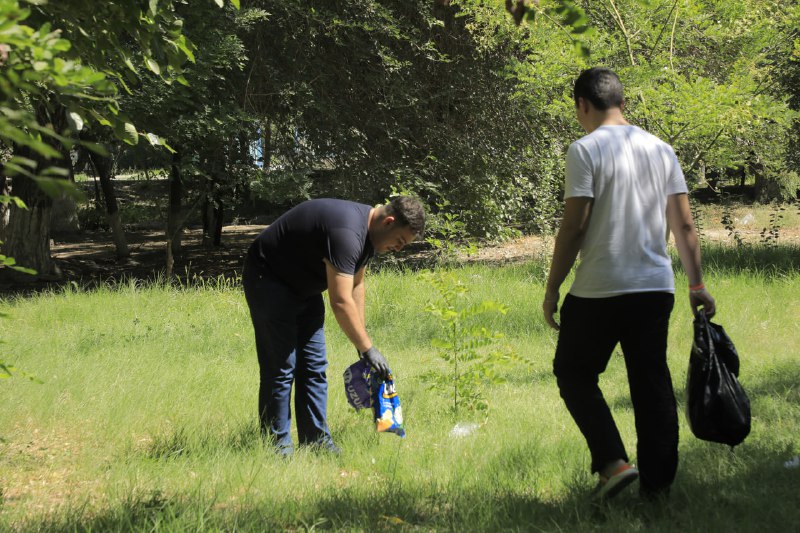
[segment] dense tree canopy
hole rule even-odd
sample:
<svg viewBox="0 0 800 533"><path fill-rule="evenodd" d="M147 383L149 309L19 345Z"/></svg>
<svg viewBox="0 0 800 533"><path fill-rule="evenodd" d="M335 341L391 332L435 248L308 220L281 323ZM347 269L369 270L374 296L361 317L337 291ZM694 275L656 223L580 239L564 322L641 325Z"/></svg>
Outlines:
<svg viewBox="0 0 800 533"><path fill-rule="evenodd" d="M176 13L174 0L150 1L147 6L116 2L87 3L80 0L37 1L1 0L0 5L0 39L3 67L0 71L0 89L2 96L0 111L0 138L12 155L5 158L0 183L0 193L5 199L10 188L16 200L0 220L0 239L3 243L3 255L15 257L19 263L32 267L43 276L59 275L50 259L49 238L51 197L61 191L70 190L60 178L70 175L71 166L69 153L84 125L91 122L111 129L129 144L137 144L141 132L119 109L117 83L125 87L125 79L135 79L136 69L128 57L132 51L138 51L148 69L156 74L179 75L182 63L193 59L193 46L181 32L183 21ZM156 136L146 136L154 144L162 144ZM82 143L95 150L102 151L99 146Z"/></svg>
<svg viewBox="0 0 800 533"><path fill-rule="evenodd" d="M399 189L421 195L434 215L433 231L449 231L443 222L456 216L474 236L497 238L516 230L547 230L553 226L560 204L563 158L567 145L582 134L575 120L570 84L581 69L598 63L617 69L626 86L628 118L674 144L692 186L717 185L722 180L763 184L763 198L794 196L798 186L798 77L800 58L798 1L664 0L435 0L320 0L309 2L266 0L126 3L2 1L0 138L16 157L5 160L4 176L62 177L67 153L77 140L99 151L121 141L131 145L143 138L161 152L158 164L171 170L171 239L190 210L201 207L218 228L228 204L259 200L280 210L311 196L327 195L377 203ZM45 249L29 254L12 219L6 230L8 252L17 249L40 270ZM35 211L49 202L15 178L13 191Z"/></svg>

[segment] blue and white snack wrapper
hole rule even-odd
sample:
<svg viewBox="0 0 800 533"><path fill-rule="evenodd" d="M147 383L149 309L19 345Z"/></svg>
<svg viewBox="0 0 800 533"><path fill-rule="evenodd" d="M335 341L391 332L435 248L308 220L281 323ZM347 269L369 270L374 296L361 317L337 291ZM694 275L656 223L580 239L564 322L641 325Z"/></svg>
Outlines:
<svg viewBox="0 0 800 533"><path fill-rule="evenodd" d="M392 375L385 382L375 375L367 361L360 360L346 368L343 374L346 398L349 404L357 410L371 407L375 418L377 431L394 433L401 437L405 437L402 410L399 397L397 394Z"/></svg>
<svg viewBox="0 0 800 533"><path fill-rule="evenodd" d="M389 377L386 381L380 381L377 377L372 380L372 389L373 393L372 406L376 422L377 432L389 432L394 433L401 437L405 437L405 430L403 424L403 419L402 410L399 397L396 391L392 375L390 372Z"/></svg>

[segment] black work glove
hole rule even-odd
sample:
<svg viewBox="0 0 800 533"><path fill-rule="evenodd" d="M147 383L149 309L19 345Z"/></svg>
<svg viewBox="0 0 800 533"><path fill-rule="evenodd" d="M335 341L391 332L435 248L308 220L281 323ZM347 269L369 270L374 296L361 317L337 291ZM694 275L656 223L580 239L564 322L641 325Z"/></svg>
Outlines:
<svg viewBox="0 0 800 533"><path fill-rule="evenodd" d="M366 351L359 354L361 358L368 362L373 369L381 379L386 380L388 379L390 371L389 370L388 362L378 349L373 346Z"/></svg>

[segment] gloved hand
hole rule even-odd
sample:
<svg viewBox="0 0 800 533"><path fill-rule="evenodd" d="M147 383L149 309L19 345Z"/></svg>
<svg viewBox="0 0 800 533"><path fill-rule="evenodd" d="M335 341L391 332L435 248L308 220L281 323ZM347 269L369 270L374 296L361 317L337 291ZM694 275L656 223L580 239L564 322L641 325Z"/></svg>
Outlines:
<svg viewBox="0 0 800 533"><path fill-rule="evenodd" d="M359 354L361 358L368 362L373 369L382 380L387 380L389 376L389 369L388 362L378 349L373 346L366 351Z"/></svg>

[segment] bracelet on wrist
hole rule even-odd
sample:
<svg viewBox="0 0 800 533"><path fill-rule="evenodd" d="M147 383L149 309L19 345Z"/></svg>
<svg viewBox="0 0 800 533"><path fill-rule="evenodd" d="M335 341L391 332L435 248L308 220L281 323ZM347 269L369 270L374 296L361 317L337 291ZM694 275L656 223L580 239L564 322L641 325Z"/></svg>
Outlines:
<svg viewBox="0 0 800 533"><path fill-rule="evenodd" d="M705 290L705 286L704 283L700 283L695 285L690 285L689 288L690 293L697 293L701 292Z"/></svg>

